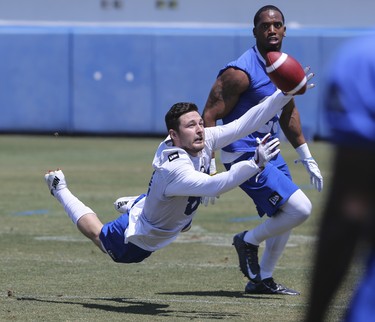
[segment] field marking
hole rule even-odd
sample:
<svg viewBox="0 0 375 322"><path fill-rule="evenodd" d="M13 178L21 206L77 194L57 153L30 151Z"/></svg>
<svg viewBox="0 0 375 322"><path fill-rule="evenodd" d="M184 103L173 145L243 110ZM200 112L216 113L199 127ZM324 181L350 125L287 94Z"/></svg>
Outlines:
<svg viewBox="0 0 375 322"><path fill-rule="evenodd" d="M232 247L233 234L229 234L209 233L199 225L197 225L192 227L190 231L180 234L174 243L192 243L190 244L198 243L212 246L225 247ZM38 236L34 237L35 240L42 241L74 242L89 242L89 240L83 237L64 235L60 236ZM300 244L308 244L313 243L317 240L315 236L295 235L292 234L290 237L286 247L296 247ZM264 242L259 246L264 247Z"/></svg>
<svg viewBox="0 0 375 322"><path fill-rule="evenodd" d="M232 247L233 234L227 234L209 233L200 226L198 225L192 227L189 231L185 233L181 233L178 237L175 242L180 243L202 243L207 245L223 247L223 246ZM286 247L295 247L300 244L304 244L313 243L318 239L314 236L296 235L292 234L290 237ZM263 243L259 246L264 247Z"/></svg>
<svg viewBox="0 0 375 322"><path fill-rule="evenodd" d="M49 213L50 212L46 209L38 209L36 210L29 210L18 212L12 213L13 216L23 216L40 215L45 215Z"/></svg>
<svg viewBox="0 0 375 322"><path fill-rule="evenodd" d="M91 263L92 261L88 259L76 258L49 258L51 257L46 258L45 256L41 255L32 255L18 259L15 259L14 256L8 255L2 255L1 258L2 263L12 263L21 262L25 260L32 262L33 261L40 263L61 263L74 264Z"/></svg>
<svg viewBox="0 0 375 322"><path fill-rule="evenodd" d="M90 240L86 238L82 237L69 236L65 235L60 235L62 236L38 236L34 237L35 240L42 241L51 241L70 242L90 242Z"/></svg>

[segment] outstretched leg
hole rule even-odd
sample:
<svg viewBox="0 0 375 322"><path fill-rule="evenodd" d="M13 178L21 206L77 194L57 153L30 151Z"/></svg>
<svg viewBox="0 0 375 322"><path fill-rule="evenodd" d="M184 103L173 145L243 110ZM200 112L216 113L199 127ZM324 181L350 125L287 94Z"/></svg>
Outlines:
<svg viewBox="0 0 375 322"><path fill-rule="evenodd" d="M78 198L73 195L67 187L67 185L64 174L60 169L55 171L50 171L45 174L45 180L51 193L60 203L64 208L65 211L73 222L81 232L84 235L91 240L103 251L104 250L99 239L99 235L103 226L102 223L92 209L83 204Z"/></svg>

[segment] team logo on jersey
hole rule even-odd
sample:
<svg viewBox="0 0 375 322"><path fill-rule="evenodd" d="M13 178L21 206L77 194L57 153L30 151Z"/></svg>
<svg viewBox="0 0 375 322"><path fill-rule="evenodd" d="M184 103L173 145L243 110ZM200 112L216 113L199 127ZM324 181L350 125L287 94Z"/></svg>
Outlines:
<svg viewBox="0 0 375 322"><path fill-rule="evenodd" d="M274 206L282 200L282 197L276 192L275 192L269 197L268 201Z"/></svg>
<svg viewBox="0 0 375 322"><path fill-rule="evenodd" d="M174 152L169 155L168 156L169 161L172 162L174 160L179 158L179 154L176 150L176 152Z"/></svg>

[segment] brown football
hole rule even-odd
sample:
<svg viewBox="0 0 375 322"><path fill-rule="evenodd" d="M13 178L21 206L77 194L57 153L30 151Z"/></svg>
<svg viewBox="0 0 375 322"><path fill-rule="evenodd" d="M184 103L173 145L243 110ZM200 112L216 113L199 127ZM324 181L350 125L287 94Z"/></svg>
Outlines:
<svg viewBox="0 0 375 322"><path fill-rule="evenodd" d="M297 95L302 94L306 91L307 85L307 79L304 70L299 62L291 56L285 53L279 52L268 52L266 56L266 70L268 75L273 83L282 91L292 95Z"/></svg>

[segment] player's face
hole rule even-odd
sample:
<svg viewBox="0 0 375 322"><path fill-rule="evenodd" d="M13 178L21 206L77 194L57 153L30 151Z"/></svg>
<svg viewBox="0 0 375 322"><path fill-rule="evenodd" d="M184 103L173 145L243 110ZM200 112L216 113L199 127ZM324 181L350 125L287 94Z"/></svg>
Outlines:
<svg viewBox="0 0 375 322"><path fill-rule="evenodd" d="M285 36L286 27L284 26L281 14L277 11L273 10L263 11L260 15L260 19L256 27L254 27L253 32L256 39L257 45L261 53L265 53L271 51L280 51L281 49L282 41Z"/></svg>
<svg viewBox="0 0 375 322"><path fill-rule="evenodd" d="M198 112L193 111L182 115L180 118L180 124L178 132L171 130L170 134L173 140L175 146L181 147L191 155L196 157L200 151L203 150L205 142L205 137L203 120Z"/></svg>

